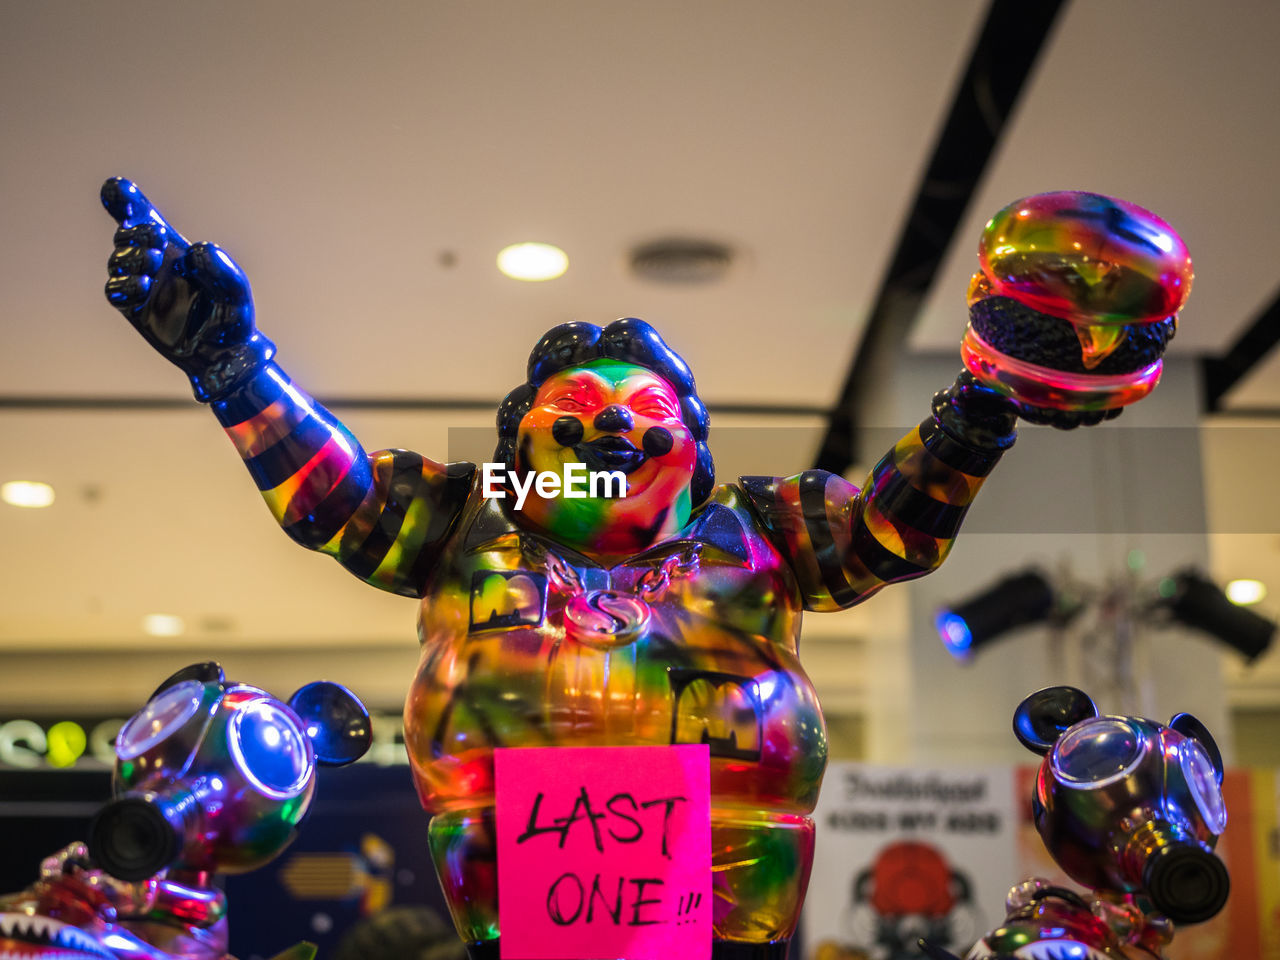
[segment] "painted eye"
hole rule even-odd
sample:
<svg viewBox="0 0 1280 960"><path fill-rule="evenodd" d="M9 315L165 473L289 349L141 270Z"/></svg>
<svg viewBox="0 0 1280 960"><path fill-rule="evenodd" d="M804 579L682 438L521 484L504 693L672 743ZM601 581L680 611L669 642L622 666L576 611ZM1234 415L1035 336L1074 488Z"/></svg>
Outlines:
<svg viewBox="0 0 1280 960"><path fill-rule="evenodd" d="M1051 767L1057 778L1069 787L1092 788L1104 786L1122 778L1131 772L1143 755L1145 740L1140 731L1130 723L1114 717L1100 717L1083 721L1066 732L1054 747L1051 754Z"/></svg>
<svg viewBox="0 0 1280 960"><path fill-rule="evenodd" d="M184 725L198 710L205 685L195 680L187 680L168 688L154 698L122 727L116 739L116 753L121 760L128 760L138 756L165 740Z"/></svg>
<svg viewBox="0 0 1280 960"><path fill-rule="evenodd" d="M1218 783L1216 769L1206 753L1196 740L1188 738L1178 745L1178 755L1181 771L1190 789L1200 813L1211 832L1221 834L1227 822L1227 813L1221 789Z"/></svg>
<svg viewBox="0 0 1280 960"><path fill-rule="evenodd" d="M629 405L634 412L644 416L659 419L667 419L679 416L677 407L670 399L653 390L645 390L632 397Z"/></svg>
<svg viewBox="0 0 1280 960"><path fill-rule="evenodd" d="M293 715L280 705L267 700L256 700L246 704L233 716L229 725L229 740L232 756L237 766L250 782L268 796L280 799L287 799L296 795L303 789L314 766L314 756L309 742Z"/></svg>
<svg viewBox="0 0 1280 960"><path fill-rule="evenodd" d="M572 397L564 397L553 400L551 405L561 410L569 412L582 412L586 407L578 400Z"/></svg>
<svg viewBox="0 0 1280 960"><path fill-rule="evenodd" d="M637 414L655 419L669 419L674 418L676 414L669 404L660 401L646 400L638 404L633 408Z"/></svg>

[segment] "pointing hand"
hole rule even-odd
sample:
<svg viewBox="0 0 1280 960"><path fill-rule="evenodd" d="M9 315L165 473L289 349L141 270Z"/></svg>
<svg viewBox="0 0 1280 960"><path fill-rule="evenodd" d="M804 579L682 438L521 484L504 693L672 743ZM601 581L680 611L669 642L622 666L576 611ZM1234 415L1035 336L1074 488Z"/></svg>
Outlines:
<svg viewBox="0 0 1280 960"><path fill-rule="evenodd" d="M188 243L131 181L115 177L102 185L102 203L119 225L114 238L114 250L109 260L106 296L154 348L188 375L198 400L217 400L245 381L274 354L274 345L256 331L251 291L246 276L232 259L213 243Z"/></svg>

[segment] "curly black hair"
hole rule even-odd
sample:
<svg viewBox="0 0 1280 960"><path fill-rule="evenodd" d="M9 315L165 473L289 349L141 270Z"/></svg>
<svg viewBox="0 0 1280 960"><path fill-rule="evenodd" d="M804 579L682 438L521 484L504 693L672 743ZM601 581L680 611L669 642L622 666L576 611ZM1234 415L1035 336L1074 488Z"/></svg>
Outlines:
<svg viewBox="0 0 1280 960"><path fill-rule="evenodd" d="M577 321L561 324L548 331L532 349L528 362L527 381L509 392L498 409L497 420L499 439L493 459L514 469L518 425L530 408L538 389L552 374L599 359L611 359L644 367L670 383L679 398L682 419L697 443L697 456L691 486L692 503L695 507L709 496L714 485L714 463L708 446L709 414L697 394L693 376L684 360L670 348L650 323L634 318L615 320L604 328L589 323Z"/></svg>

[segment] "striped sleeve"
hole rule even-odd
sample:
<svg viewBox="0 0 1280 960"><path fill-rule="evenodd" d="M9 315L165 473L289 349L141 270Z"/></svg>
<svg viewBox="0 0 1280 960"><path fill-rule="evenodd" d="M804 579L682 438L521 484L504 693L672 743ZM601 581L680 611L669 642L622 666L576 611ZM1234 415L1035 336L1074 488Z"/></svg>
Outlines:
<svg viewBox="0 0 1280 960"><path fill-rule="evenodd" d="M778 549L788 558L798 578L807 610L832 610L857 604L887 584L918 578L937 568L947 556L967 509L1000 456L1000 452L982 453L954 441L929 418L898 442L874 467L861 490L838 475L815 469L789 478L745 477L740 482Z"/></svg>
<svg viewBox="0 0 1280 960"><path fill-rule="evenodd" d="M435 554L466 499L475 466L468 464L441 465L411 451L395 450L367 455L353 435L326 409L292 383L276 365L269 363L233 394L212 404L214 413L241 456L273 516L288 535L303 546L334 556L346 569L367 582L394 593L418 598Z"/></svg>

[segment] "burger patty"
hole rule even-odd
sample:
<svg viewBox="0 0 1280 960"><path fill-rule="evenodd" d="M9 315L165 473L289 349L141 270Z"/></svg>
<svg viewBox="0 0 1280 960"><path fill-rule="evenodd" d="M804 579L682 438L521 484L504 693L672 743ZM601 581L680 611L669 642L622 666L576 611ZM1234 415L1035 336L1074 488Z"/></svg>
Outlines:
<svg viewBox="0 0 1280 960"><path fill-rule="evenodd" d="M970 322L979 336L998 351L1017 359L1062 371L1103 376L1126 374L1144 368L1159 359L1175 333L1175 320L1172 316L1158 322L1125 325L1126 335L1117 348L1092 369L1084 367L1080 343L1072 323L1040 312L1010 298L991 295L970 307Z"/></svg>

